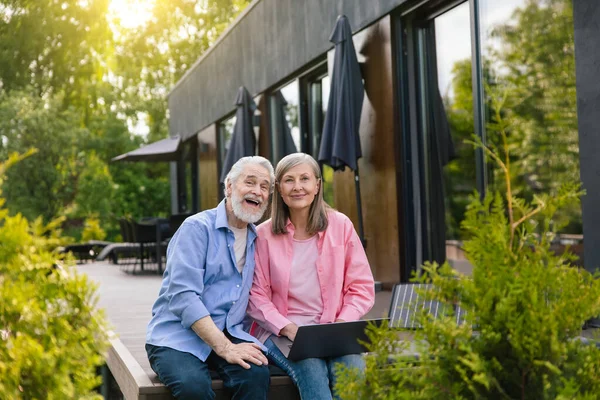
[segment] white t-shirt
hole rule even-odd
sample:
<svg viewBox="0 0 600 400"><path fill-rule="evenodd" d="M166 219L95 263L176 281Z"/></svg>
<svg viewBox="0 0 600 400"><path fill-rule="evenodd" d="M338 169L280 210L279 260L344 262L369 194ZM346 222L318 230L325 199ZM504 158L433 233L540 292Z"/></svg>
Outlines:
<svg viewBox="0 0 600 400"><path fill-rule="evenodd" d="M241 275L243 268L245 264L246 256L247 232L247 227L239 229L234 227L230 227L230 228L234 234L235 239L234 244L234 252L236 260L237 268Z"/></svg>

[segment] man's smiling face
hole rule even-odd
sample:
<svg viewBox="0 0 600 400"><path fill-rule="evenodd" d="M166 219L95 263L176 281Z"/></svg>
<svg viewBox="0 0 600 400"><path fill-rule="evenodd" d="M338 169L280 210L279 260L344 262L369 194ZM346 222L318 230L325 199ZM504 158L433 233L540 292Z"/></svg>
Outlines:
<svg viewBox="0 0 600 400"><path fill-rule="evenodd" d="M271 185L269 173L267 169L257 164L251 164L244 167L244 169L240 174L235 182L229 182L227 188L227 194L231 201L231 206L236 217L241 220L248 223L254 223L259 221L267 208Z"/></svg>

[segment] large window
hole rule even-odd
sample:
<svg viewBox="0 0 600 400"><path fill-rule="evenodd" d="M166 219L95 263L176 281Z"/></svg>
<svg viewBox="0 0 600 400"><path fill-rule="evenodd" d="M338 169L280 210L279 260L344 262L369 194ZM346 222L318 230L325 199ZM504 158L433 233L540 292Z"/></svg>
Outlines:
<svg viewBox="0 0 600 400"><path fill-rule="evenodd" d="M319 68L314 72L310 73L301 80L305 99L303 130L306 141L305 151L318 160L318 155L320 148L320 143L329 99L330 81L326 68ZM322 180L324 199L329 205L334 206L334 191L333 180L334 172L332 168L326 165L322 165Z"/></svg>
<svg viewBox="0 0 600 400"><path fill-rule="evenodd" d="M516 173L512 185L519 196L531 200L536 193L555 193L563 182L579 181L579 163L574 54L574 29L572 0L505 0L501 2L486 0L480 2L480 24L482 63L482 75L484 80L487 141L499 145L498 125L505 125L512 157L511 164ZM581 209L578 205L559 211L555 220L561 234L580 235L582 231ZM494 166L490 173L490 181L493 188L503 189L503 180L499 179L500 171Z"/></svg>
<svg viewBox="0 0 600 400"><path fill-rule="evenodd" d="M579 180L572 7L571 0L472 0L463 2L432 2L402 18L400 23L406 33L402 40L402 70L407 83L403 88L403 112L405 132L405 171L410 171L410 176L405 176L405 191L414 216L406 233L416 238L408 250L415 255L410 261L413 268L426 260L449 261L459 269L469 270L460 247L464 236L460 229L469 195L475 191L504 190L499 170L491 163L485 164L482 152L464 141L476 135L489 145L501 146L500 129L506 131L513 170L513 193L530 200L537 192L555 193L561 183ZM555 221L562 236L570 241L581 239L581 208L576 206L561 212Z"/></svg>
<svg viewBox="0 0 600 400"><path fill-rule="evenodd" d="M299 119L299 85L298 80L294 80L273 93L269 98L269 104L272 162L275 164L286 155L296 152L302 151L303 147L301 144Z"/></svg>
<svg viewBox="0 0 600 400"><path fill-rule="evenodd" d="M228 117L221 121L218 125L218 169L219 177L226 156L233 133L236 121L236 117L235 114L229 117Z"/></svg>
<svg viewBox="0 0 600 400"><path fill-rule="evenodd" d="M286 155L295 152L305 152L318 159L322 131L329 98L330 82L326 64L315 68L271 93L269 97L269 106L272 162L275 164ZM334 206L333 169L326 165L322 165L324 199L330 205Z"/></svg>

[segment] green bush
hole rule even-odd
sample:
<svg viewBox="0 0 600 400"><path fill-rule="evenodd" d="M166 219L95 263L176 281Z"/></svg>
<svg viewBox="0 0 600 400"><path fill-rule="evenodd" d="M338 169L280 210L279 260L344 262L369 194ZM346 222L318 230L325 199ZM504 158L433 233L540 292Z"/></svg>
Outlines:
<svg viewBox="0 0 600 400"><path fill-rule="evenodd" d="M100 225L99 219L95 216L91 216L86 219L84 223L84 228L82 234L82 241L86 242L92 240L103 240L106 238L106 234Z"/></svg>
<svg viewBox="0 0 600 400"><path fill-rule="evenodd" d="M585 321L600 314L600 281L587 272L572 265L574 256L567 254L556 255L549 247L555 236L552 232L561 227L553 217L559 208L576 202L582 194L576 184L566 184L554 195L537 195L530 204L512 195L511 188L510 161L506 148L501 152L475 142L504 172L506 195L488 194L482 202L477 194L472 198L461 226L469 239L464 244L467 257L474 267L472 277L457 274L449 265L426 264L419 281L432 283L433 289L423 294L444 304L450 309L457 304L466 312L465 322L458 325L451 311L436 319L419 316L423 328L415 332L412 343L422 355L418 358L397 356L409 345L409 341L399 340L399 332L388 328L372 329L368 332L372 340L365 374L343 369L336 388L343 399L597 399L600 395L600 349L576 339ZM503 128L499 133L506 144L506 135Z"/></svg>
<svg viewBox="0 0 600 400"><path fill-rule="evenodd" d="M95 289L85 276L76 274L72 260L61 260L55 249L63 243L59 232L60 218L45 226L40 217L31 224L19 214L11 217L4 207L4 199L0 200L0 399L82 399L101 398L92 391L100 383L95 368L103 363L103 355L107 345L105 317L95 307ZM14 155L4 164L0 164L0 177L4 176L5 168L22 158Z"/></svg>

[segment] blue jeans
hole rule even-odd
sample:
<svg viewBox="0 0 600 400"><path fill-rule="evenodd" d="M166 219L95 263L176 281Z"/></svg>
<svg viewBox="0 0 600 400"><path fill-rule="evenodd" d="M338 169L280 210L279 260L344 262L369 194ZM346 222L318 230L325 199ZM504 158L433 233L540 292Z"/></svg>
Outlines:
<svg viewBox="0 0 600 400"><path fill-rule="evenodd" d="M335 365L340 363L349 368L357 368L364 371L365 367L365 362L361 354L355 354L332 358L310 358L294 362L287 359L269 338L264 344L268 349L267 356L272 362L288 374L297 387L302 400L330 400L337 397L333 391L336 382L335 369Z"/></svg>
<svg viewBox="0 0 600 400"><path fill-rule="evenodd" d="M270 381L268 366L260 366L250 363L251 368L247 370L236 364L230 364L212 351L205 363L190 353L182 352L166 347L160 347L146 344L146 349L152 369L156 372L160 380L168 387L175 398L183 400L211 400L215 399L209 368L214 369L222 379L224 386L235 400L260 400L267 399ZM239 343L243 341L231 337L232 342Z"/></svg>

